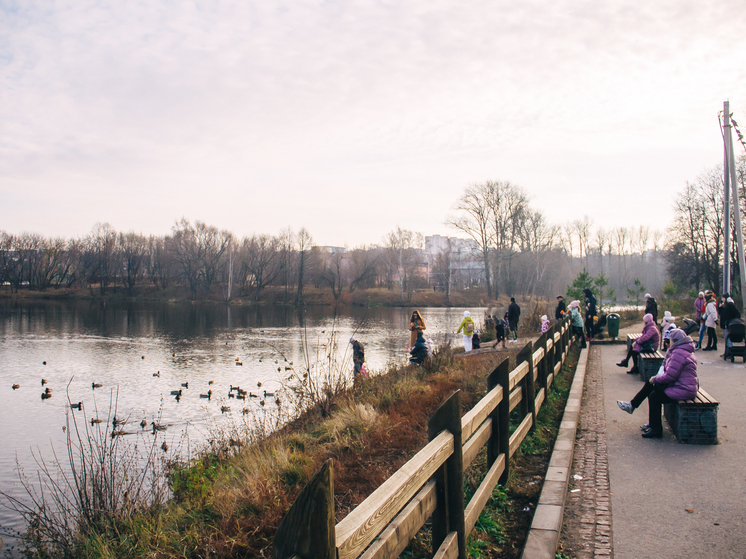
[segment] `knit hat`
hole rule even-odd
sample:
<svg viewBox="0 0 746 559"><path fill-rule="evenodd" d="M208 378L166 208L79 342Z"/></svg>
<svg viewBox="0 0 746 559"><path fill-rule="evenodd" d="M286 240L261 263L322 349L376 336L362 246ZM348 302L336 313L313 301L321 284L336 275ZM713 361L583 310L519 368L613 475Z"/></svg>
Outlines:
<svg viewBox="0 0 746 559"><path fill-rule="evenodd" d="M672 316L670 311L665 311L663 319L664 322L673 322L675 321L675 317Z"/></svg>
<svg viewBox="0 0 746 559"><path fill-rule="evenodd" d="M734 300L730 297L729 297L725 300L729 303L734 303Z"/></svg>
<svg viewBox="0 0 746 559"><path fill-rule="evenodd" d="M644 297L647 298L652 298L652 295L650 293L646 293Z"/></svg>
<svg viewBox="0 0 746 559"><path fill-rule="evenodd" d="M575 300L571 302L569 306L571 308L579 308L579 306L580 302L577 300Z"/></svg>
<svg viewBox="0 0 746 559"><path fill-rule="evenodd" d="M355 340L354 337L352 337L349 339L349 343L352 343L350 344L354 343Z"/></svg>
<svg viewBox="0 0 746 559"><path fill-rule="evenodd" d="M671 346L672 348L687 343L693 343L692 338L685 333L682 329L677 328L671 330L669 336L672 345Z"/></svg>
<svg viewBox="0 0 746 559"><path fill-rule="evenodd" d="M540 319L542 322L548 320L547 315L542 315Z"/></svg>
<svg viewBox="0 0 746 559"><path fill-rule="evenodd" d="M464 317L470 317L470 312L468 311L464 311Z"/></svg>
<svg viewBox="0 0 746 559"><path fill-rule="evenodd" d="M703 297L704 296L704 292L700 291L699 294L700 297Z"/></svg>
<svg viewBox="0 0 746 559"><path fill-rule="evenodd" d="M647 323L653 322L653 315L650 313L648 313L643 316L643 320L646 324Z"/></svg>

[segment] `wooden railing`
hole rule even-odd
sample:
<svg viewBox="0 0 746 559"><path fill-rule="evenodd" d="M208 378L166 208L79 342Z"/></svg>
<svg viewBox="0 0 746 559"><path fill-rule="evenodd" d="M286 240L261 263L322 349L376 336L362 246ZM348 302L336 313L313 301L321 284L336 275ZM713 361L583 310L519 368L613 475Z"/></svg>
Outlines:
<svg viewBox="0 0 746 559"><path fill-rule="evenodd" d="M428 428L429 443L335 526L332 460L328 460L303 489L278 529L273 544L275 559L377 559L398 557L428 519L432 517L432 538L435 559L466 558L465 541L498 483L506 484L509 471L509 460L535 425L537 414L557 373L564 362L571 339L569 320L564 319L533 343L528 343L516 356L516 367L510 372L507 356L487 378L488 392L465 416L460 417L460 391L455 392L431 417ZM489 469L468 504L464 505L463 472L486 444ZM511 435L509 428L511 410L520 409L521 421Z"/></svg>

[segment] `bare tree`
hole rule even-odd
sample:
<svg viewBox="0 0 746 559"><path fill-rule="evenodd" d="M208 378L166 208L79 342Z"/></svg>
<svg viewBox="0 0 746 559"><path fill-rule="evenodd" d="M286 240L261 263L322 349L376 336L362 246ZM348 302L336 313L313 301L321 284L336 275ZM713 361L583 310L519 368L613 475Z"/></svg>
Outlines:
<svg viewBox="0 0 746 559"><path fill-rule="evenodd" d="M400 292L401 301L405 302L405 291L407 288L407 279L412 277L412 273L418 262L417 249L423 244L422 235L414 232L397 227L397 229L387 234L384 241L387 265L392 270L396 270Z"/></svg>
<svg viewBox="0 0 746 559"><path fill-rule="evenodd" d="M310 234L305 228L301 228L296 236L296 247L298 255L298 273L297 290L295 302L296 305L301 304L303 301L304 274L308 263L308 259L312 244L312 238Z"/></svg>
<svg viewBox="0 0 746 559"><path fill-rule="evenodd" d="M132 295L137 284L141 281L144 270L144 263L146 258L147 240L143 235L132 232L127 233L120 233L118 241L121 256L122 276L124 283L129 295Z"/></svg>
<svg viewBox="0 0 746 559"><path fill-rule="evenodd" d="M371 287L377 273L377 267L379 260L378 249L366 249L365 245L352 250L349 255L350 269L350 282L349 289L351 294L357 287Z"/></svg>
<svg viewBox="0 0 746 559"><path fill-rule="evenodd" d="M253 288L255 301L259 301L262 290L276 280L282 270L279 251L279 239L266 235L255 235L250 238L244 238L241 245L240 255L241 267L239 278L244 289Z"/></svg>

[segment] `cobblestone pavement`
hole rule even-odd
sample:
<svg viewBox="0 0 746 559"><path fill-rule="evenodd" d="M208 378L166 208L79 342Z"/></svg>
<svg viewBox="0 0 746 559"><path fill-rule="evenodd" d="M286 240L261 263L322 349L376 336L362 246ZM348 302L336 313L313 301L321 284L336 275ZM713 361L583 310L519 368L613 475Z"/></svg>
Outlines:
<svg viewBox="0 0 746 559"><path fill-rule="evenodd" d="M591 346L586 371L585 387L582 400L580 420L577 431L571 482L567 497L559 549L568 557L578 559L613 558L610 493L604 403L604 395L602 370L598 363L600 359L600 348Z"/></svg>

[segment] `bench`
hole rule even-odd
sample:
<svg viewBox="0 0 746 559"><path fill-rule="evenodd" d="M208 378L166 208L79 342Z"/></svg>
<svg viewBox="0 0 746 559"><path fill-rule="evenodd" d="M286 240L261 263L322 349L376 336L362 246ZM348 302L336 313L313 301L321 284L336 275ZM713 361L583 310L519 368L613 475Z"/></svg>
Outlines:
<svg viewBox="0 0 746 559"><path fill-rule="evenodd" d="M649 381L649 379L657 374L665 358L666 355L657 350L656 351L642 352L638 356L638 367L641 380L645 382Z"/></svg>
<svg viewBox="0 0 746 559"><path fill-rule="evenodd" d="M700 387L694 399L664 404L664 414L679 443L690 444L718 444L717 433L717 416L719 403Z"/></svg>
<svg viewBox="0 0 746 559"><path fill-rule="evenodd" d="M632 334L627 334L626 340L627 344L627 352L631 348L636 339L638 338L643 334L639 333L636 333Z"/></svg>

